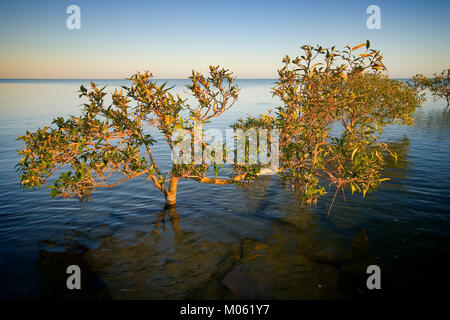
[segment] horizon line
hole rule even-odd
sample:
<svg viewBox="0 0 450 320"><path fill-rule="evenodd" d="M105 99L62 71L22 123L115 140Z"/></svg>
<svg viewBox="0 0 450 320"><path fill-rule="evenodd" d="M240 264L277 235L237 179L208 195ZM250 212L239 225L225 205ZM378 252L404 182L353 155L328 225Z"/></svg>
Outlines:
<svg viewBox="0 0 450 320"><path fill-rule="evenodd" d="M126 78L0 78L0 81L9 80L125 80L130 81ZM235 80L278 80L278 78L235 78ZM151 78L154 80L189 80L188 76L187 78ZM409 79L412 77L390 77L388 78L395 79Z"/></svg>
<svg viewBox="0 0 450 320"><path fill-rule="evenodd" d="M129 80L126 78L0 78L0 80ZM277 78L235 78L235 80L277 80ZM190 78L188 77L184 78L152 78L150 79L159 80L185 80Z"/></svg>

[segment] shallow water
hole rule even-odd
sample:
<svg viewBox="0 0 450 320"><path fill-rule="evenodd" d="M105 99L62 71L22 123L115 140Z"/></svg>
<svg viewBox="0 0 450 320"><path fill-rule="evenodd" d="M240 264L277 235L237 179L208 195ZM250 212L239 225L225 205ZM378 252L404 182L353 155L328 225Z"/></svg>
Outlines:
<svg viewBox="0 0 450 320"><path fill-rule="evenodd" d="M49 198L47 189L32 191L21 189L14 166L20 160L16 152L22 145L17 136L47 124L55 117L79 113L80 101L76 93L82 80L11 81L3 79L0 84L0 298L92 298L161 299L196 298L200 299L241 298L309 299L412 295L433 295L448 292L450 260L450 169L450 116L442 102L428 102L415 113L415 126L389 126L382 138L394 144L400 156L397 164L390 163L382 175L392 179L383 183L378 192L370 193L364 200L359 196L337 196L331 216L327 217L331 196L322 197L316 207L305 207L297 203L294 194L284 188L276 177L263 177L246 191L233 185L223 186L206 185L190 181L180 181L176 210L163 210L164 202L161 194L143 179L137 178L109 190L97 190L88 202ZM247 114L257 114L277 105L270 95L271 80L242 80L237 83L242 89L239 102L214 126L224 129L234 120ZM66 289L66 267L75 263L82 268L82 290L74 292ZM374 293L366 288L366 267L372 264L380 265L382 289ZM157 145L154 151L167 168L170 158L166 148ZM184 80L171 81L181 94ZM99 80L112 86L120 85L121 81Z"/></svg>

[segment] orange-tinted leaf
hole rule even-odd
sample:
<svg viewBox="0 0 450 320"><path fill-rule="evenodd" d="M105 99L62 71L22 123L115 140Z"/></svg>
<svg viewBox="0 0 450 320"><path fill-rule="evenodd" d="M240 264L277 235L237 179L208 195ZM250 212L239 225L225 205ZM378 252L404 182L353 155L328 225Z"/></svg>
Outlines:
<svg viewBox="0 0 450 320"><path fill-rule="evenodd" d="M356 50L366 45L366 43L361 43L363 44L360 44L352 48L352 51Z"/></svg>

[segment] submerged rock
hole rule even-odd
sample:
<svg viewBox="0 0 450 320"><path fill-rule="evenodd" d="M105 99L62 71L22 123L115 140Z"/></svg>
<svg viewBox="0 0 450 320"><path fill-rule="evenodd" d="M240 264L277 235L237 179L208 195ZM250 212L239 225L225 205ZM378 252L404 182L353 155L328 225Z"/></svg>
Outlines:
<svg viewBox="0 0 450 320"><path fill-rule="evenodd" d="M231 299L318 299L341 298L342 296L338 290L339 274L338 270L332 266L319 264L309 259L298 251L296 247L289 247L282 242L271 240L268 244L246 238L241 243L241 254L238 265L233 268L224 278L222 282L232 293Z"/></svg>
<svg viewBox="0 0 450 320"><path fill-rule="evenodd" d="M266 267L266 268L257 267L249 265L239 265L229 272L223 280L223 284L231 290L237 299L263 299L268 297L274 280L274 274L272 270Z"/></svg>

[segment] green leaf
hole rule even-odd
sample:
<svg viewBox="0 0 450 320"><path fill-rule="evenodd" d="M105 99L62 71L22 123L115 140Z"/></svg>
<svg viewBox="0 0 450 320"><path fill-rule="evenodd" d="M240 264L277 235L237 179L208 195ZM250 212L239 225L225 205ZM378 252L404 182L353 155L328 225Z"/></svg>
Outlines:
<svg viewBox="0 0 450 320"><path fill-rule="evenodd" d="M53 187L50 193L50 196L53 198L55 198L58 193L58 190L54 187Z"/></svg>
<svg viewBox="0 0 450 320"><path fill-rule="evenodd" d="M354 156L358 150L358 148L355 148L352 153L351 156L351 160L353 160Z"/></svg>

